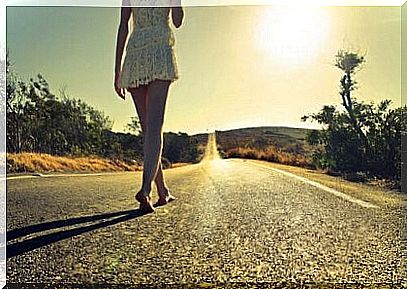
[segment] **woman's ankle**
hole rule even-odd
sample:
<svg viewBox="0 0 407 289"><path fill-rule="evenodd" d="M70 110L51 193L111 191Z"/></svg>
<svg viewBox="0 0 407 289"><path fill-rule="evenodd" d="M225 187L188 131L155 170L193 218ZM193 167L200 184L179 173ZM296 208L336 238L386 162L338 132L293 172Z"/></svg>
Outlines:
<svg viewBox="0 0 407 289"><path fill-rule="evenodd" d="M143 198L149 198L151 194L151 190L140 189L137 193L136 196L138 198L142 197Z"/></svg>
<svg viewBox="0 0 407 289"><path fill-rule="evenodd" d="M157 190L159 197L165 197L169 195L169 190L166 186L162 186L158 187L157 185Z"/></svg>

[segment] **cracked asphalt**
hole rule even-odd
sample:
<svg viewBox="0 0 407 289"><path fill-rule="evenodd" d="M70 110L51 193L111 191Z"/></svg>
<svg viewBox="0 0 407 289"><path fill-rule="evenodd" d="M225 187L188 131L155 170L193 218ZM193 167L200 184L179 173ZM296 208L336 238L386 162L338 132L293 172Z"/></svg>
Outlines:
<svg viewBox="0 0 407 289"><path fill-rule="evenodd" d="M398 204L387 206L376 202L377 208L365 208L325 191L247 160L228 159L208 161L199 164L169 169L164 172L168 186L177 200L156 210L154 214L140 215L133 197L140 185L141 172L131 172L102 175L15 179L7 181L7 282L15 282L134 283L184 283L255 282L371 282L407 284L406 230L407 220L406 197L401 195Z"/></svg>

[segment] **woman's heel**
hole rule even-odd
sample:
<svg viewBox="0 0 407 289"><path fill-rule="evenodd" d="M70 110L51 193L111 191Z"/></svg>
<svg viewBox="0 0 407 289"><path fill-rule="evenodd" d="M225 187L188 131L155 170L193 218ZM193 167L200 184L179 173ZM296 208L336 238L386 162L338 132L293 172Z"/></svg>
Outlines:
<svg viewBox="0 0 407 289"><path fill-rule="evenodd" d="M142 212L147 213L153 213L155 210L152 204L152 198L149 196L145 196L142 191L139 191L135 196L135 198L140 204L139 208Z"/></svg>
<svg viewBox="0 0 407 289"><path fill-rule="evenodd" d="M172 196L168 190L168 193L164 196L159 196L159 200L154 204L154 207L157 207L165 205L170 202L175 200L176 199L173 195Z"/></svg>

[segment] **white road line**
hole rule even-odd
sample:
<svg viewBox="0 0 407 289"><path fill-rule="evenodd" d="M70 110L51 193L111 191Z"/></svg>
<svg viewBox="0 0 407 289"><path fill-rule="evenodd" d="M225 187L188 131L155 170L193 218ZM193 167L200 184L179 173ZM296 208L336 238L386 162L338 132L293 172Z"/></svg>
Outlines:
<svg viewBox="0 0 407 289"><path fill-rule="evenodd" d="M30 175L16 176L6 177L6 180L18 179L33 178L41 178L60 177L75 177L90 176L94 176L111 175L120 173L122 172L115 172L111 173L86 173L80 174L82 173L76 174L54 174L46 175L42 174ZM0 178L0 180L5 180L5 178Z"/></svg>
<svg viewBox="0 0 407 289"><path fill-rule="evenodd" d="M136 172L142 173L142 170L138 171L120 171L116 172L96 173L87 173L67 174L50 174L48 175L40 173L33 173L32 175L28 175L12 176L4 178L0 178L0 181L17 179L36 178L41 178L48 177L46 178L55 177L75 177L90 176L94 176L111 175L123 173L132 173L130 172L138 173ZM170 170L187 167L185 166L180 166L179 167L169 168L172 169ZM194 166L192 165L187 165L190 166Z"/></svg>
<svg viewBox="0 0 407 289"><path fill-rule="evenodd" d="M37 176L29 175L25 176L16 176L4 178L0 178L0 180L4 181L3 180L18 179L33 178L37 178Z"/></svg>
<svg viewBox="0 0 407 289"><path fill-rule="evenodd" d="M274 168L268 166L255 163L249 162L250 164L261 167L266 168L285 175L299 180L303 182L323 190L337 196L342 198L348 201L359 205L366 208L378 208L380 207L372 204L358 199L341 192L326 186L314 181L308 179L304 177L299 176L292 173L286 172L286 171Z"/></svg>

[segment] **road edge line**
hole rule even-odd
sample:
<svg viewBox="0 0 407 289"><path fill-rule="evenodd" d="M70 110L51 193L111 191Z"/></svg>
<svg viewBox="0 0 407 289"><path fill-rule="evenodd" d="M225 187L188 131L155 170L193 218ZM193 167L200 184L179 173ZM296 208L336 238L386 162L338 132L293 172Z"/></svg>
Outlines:
<svg viewBox="0 0 407 289"><path fill-rule="evenodd" d="M30 175L12 176L4 178L1 178L1 180L10 180L17 179L36 178L41 178L60 177L74 177L91 176L95 176L110 175L120 173L122 172L107 172L105 173L90 173L66 174L49 174L49 175L37 173L37 174Z"/></svg>
<svg viewBox="0 0 407 289"><path fill-rule="evenodd" d="M313 186L323 190L336 196L346 200L350 202L354 203L366 208L376 208L374 209L381 208L378 206L370 203L356 198L324 185L320 183L298 175L282 170L257 163L249 162L251 164L260 167L272 170L279 173L299 180Z"/></svg>

